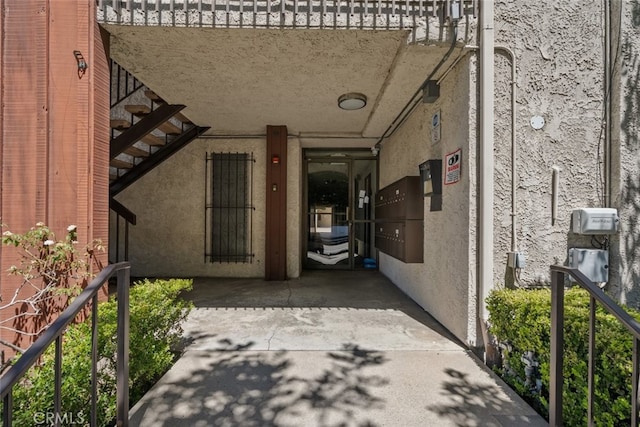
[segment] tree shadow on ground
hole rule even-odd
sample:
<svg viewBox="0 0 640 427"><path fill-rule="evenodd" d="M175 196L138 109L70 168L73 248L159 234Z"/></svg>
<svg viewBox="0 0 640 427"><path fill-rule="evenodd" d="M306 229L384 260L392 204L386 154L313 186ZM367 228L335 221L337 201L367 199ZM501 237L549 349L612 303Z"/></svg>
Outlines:
<svg viewBox="0 0 640 427"><path fill-rule="evenodd" d="M220 344L226 346L223 351L210 352L188 351L164 380L157 384L131 414L131 426L238 426L249 427L310 425L332 427L352 426L371 427L377 425L365 415L368 409L384 407L385 401L376 395L376 388L388 384L388 379L365 373L366 368L383 364L387 360L380 352L367 350L351 344L344 345L342 351L319 352L316 360L305 361L305 366L300 366L288 351L251 351L252 343L235 344L228 340L220 340ZM178 367L181 362L187 367L184 371ZM317 366L320 360L324 368ZM180 371L189 373L181 376Z"/></svg>
<svg viewBox="0 0 640 427"><path fill-rule="evenodd" d="M505 409L504 389L492 384L473 381L467 374L452 368L448 368L443 371L451 378L441 385L441 396L445 403L429 405L426 409L446 418L453 424L460 427L477 426L493 417L496 421L495 425L539 426L546 425L537 415L530 414L514 415L504 415Z"/></svg>

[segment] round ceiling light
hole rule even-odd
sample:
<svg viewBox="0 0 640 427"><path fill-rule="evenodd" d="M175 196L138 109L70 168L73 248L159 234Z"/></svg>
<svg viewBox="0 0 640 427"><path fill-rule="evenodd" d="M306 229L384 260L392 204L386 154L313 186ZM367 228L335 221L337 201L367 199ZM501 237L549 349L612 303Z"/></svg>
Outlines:
<svg viewBox="0 0 640 427"><path fill-rule="evenodd" d="M348 93L341 95L338 99L338 105L341 109L346 110L357 110L362 108L366 106L367 100L366 95L359 93Z"/></svg>

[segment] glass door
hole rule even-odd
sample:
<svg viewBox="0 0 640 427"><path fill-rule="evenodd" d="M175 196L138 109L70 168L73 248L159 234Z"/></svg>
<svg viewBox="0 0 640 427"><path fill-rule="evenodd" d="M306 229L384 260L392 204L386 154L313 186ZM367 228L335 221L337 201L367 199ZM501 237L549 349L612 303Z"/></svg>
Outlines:
<svg viewBox="0 0 640 427"><path fill-rule="evenodd" d="M350 222L349 217L349 189L350 163L346 161L309 161L307 165L307 194L308 218L307 251L306 263L308 267L335 268L351 268Z"/></svg>
<svg viewBox="0 0 640 427"><path fill-rule="evenodd" d="M377 166L375 158L362 159L342 154L327 156L315 158L307 158L306 167L306 204L307 208L306 223L306 254L304 264L306 268L337 269L376 268L376 253L373 240L373 195L377 180Z"/></svg>

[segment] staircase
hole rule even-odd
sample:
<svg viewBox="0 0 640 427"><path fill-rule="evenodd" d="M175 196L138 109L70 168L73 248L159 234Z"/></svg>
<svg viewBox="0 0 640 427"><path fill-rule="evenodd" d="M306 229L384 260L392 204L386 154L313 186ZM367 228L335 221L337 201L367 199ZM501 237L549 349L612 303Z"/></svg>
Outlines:
<svg viewBox="0 0 640 427"><path fill-rule="evenodd" d="M112 135L110 151L110 196L114 196L210 128L197 126L180 112L186 106L177 104L169 104L154 92L142 85L131 84L129 93L124 92L111 107L111 123ZM122 75L129 79L136 79L127 72L118 71L115 76L119 84ZM114 74L112 65L112 90L120 92L119 85L114 82Z"/></svg>
<svg viewBox="0 0 640 427"><path fill-rule="evenodd" d="M196 125L187 117L180 112L186 107L178 104L169 104L153 91L145 86L130 73L112 60L111 65L111 117L110 122L111 132L110 155L110 207L117 215L117 225L123 218L126 228L124 245L125 261L128 257L128 224L135 225L136 219L135 215L115 200L114 196L129 186L207 130L210 128ZM115 247L120 248L120 233L116 231Z"/></svg>

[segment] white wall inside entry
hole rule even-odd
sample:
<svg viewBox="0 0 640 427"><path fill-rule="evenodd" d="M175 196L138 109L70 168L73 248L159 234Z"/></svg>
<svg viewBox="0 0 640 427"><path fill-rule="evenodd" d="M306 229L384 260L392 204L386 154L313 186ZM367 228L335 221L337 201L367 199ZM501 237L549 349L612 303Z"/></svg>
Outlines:
<svg viewBox="0 0 640 427"><path fill-rule="evenodd" d="M385 142L380 153L380 184L381 188L405 176L419 175L419 164L429 159L445 159L447 154L460 149L462 156L462 173L458 182L443 186L442 211L431 211L431 199L425 196L424 231L424 263L404 263L385 254L380 253L380 270L398 286L460 339L472 346L476 344L476 308L474 275L475 257L471 249L475 246L471 203L475 172L469 159L475 156L475 130L470 97L473 92L471 85L469 59L460 62L441 85L440 97L434 104L420 104L407 121L394 135ZM432 118L440 111L440 140L432 137Z"/></svg>

